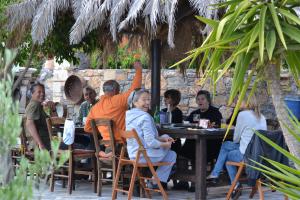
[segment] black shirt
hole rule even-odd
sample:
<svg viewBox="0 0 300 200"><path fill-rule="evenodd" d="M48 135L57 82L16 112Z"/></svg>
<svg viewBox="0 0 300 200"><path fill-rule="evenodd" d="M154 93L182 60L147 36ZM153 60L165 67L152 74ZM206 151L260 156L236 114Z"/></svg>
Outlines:
<svg viewBox="0 0 300 200"><path fill-rule="evenodd" d="M172 114L172 123L182 123L183 117L182 111L178 108L177 107L171 112ZM165 108L161 110L164 112L167 112L167 108Z"/></svg>
<svg viewBox="0 0 300 200"><path fill-rule="evenodd" d="M211 106L209 106L209 109L207 111L203 112L200 111L200 109L198 109L194 111L188 116L187 121L189 121L191 123L195 123L195 121L193 121L193 115L196 114L200 114L200 118L203 119L209 119L211 123L215 122L216 127L220 127L221 125L222 114L220 112L218 108Z"/></svg>

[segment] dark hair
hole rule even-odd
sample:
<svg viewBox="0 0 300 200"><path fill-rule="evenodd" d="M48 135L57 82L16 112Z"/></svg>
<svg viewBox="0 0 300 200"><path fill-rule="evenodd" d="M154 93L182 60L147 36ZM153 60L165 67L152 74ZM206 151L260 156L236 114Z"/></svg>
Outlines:
<svg viewBox="0 0 300 200"><path fill-rule="evenodd" d="M147 90L142 88L139 88L135 89L135 90L131 92L130 96L129 96L127 101L129 109L134 108L134 104L133 103L138 101L138 100L143 93L149 93L147 94L151 93Z"/></svg>
<svg viewBox="0 0 300 200"><path fill-rule="evenodd" d="M196 96L196 98L200 95L204 95L209 103L210 106L212 102L211 103L211 99L210 92L206 90L201 90L199 91L198 92Z"/></svg>
<svg viewBox="0 0 300 200"><path fill-rule="evenodd" d="M83 92L88 91L86 90L93 92L95 95L96 93L96 91L90 86L88 85L83 88Z"/></svg>
<svg viewBox="0 0 300 200"><path fill-rule="evenodd" d="M45 90L45 86L42 84L38 82L33 84L32 84L30 88L30 94L32 95L35 91L36 87L38 87L38 86L43 88L43 90Z"/></svg>
<svg viewBox="0 0 300 200"><path fill-rule="evenodd" d="M164 94L164 97L167 98L171 98L173 105L173 106L177 106L179 103L181 99L181 95L180 91L179 91L175 89L169 89L171 90L167 90Z"/></svg>
<svg viewBox="0 0 300 200"><path fill-rule="evenodd" d="M27 93L27 96L30 100L32 96L32 95L35 91L36 87L42 87L45 92L45 87L42 83L38 82L37 82L35 83L34 83L30 86L29 93Z"/></svg>
<svg viewBox="0 0 300 200"><path fill-rule="evenodd" d="M103 91L106 92L111 92L118 91L120 90L120 86L118 82L114 80L110 80L106 81L103 85Z"/></svg>

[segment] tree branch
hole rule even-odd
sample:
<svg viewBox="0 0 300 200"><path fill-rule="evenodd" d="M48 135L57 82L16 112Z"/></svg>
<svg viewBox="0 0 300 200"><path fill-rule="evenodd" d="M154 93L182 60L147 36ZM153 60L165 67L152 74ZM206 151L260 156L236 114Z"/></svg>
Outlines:
<svg viewBox="0 0 300 200"><path fill-rule="evenodd" d="M35 44L34 43L31 49L30 55L25 66L25 69L24 70L15 82L12 89L12 95L16 89L19 85L24 77L26 73L27 72L32 60L33 56L35 50L37 45Z"/></svg>

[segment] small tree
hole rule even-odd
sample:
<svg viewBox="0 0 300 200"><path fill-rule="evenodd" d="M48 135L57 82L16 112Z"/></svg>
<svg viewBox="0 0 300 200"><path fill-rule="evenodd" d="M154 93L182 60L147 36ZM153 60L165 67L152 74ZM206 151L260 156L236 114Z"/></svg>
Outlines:
<svg viewBox="0 0 300 200"><path fill-rule="evenodd" d="M240 105L251 82L254 77L253 74L257 74L250 95L255 91L258 82L266 80L271 93L273 103L287 144L291 153L300 159L300 143L289 134L287 129L283 124L284 122L288 123L288 114L285 108L284 98L280 89L280 72L282 68L282 61L286 62L289 70L298 86L300 85L299 79L300 73L300 20L296 14L295 7L300 6L300 1L292 0L227 0L226 2L214 5L216 9L226 9L226 12L220 21L208 19L198 16L199 20L211 26L212 30L201 46L189 52L187 57L176 64L191 60L191 65L199 57L203 58L197 69L205 71L202 83L210 76L214 84L234 65L234 73L229 103L231 103L236 95L240 94L234 113L233 120L236 116ZM246 74L248 69L251 74ZM292 127L289 123L287 127Z"/></svg>
<svg viewBox="0 0 300 200"><path fill-rule="evenodd" d="M51 157L49 151L35 149L34 154L35 161L32 165L24 156L20 160L20 164L16 171L16 176L15 176L12 164L11 149L16 146L18 137L21 131L21 117L18 113L19 108L18 103L13 101L12 94L13 80L10 75L10 73L4 73L5 75L0 82L0 157L0 200L15 200L13 199L23 200L32 199L33 191L33 185L40 182L41 176L46 182L46 180L53 167L54 168L60 167L68 158L69 153L67 152L59 155L61 156L57 160L57 154L59 146L59 141L52 141L52 148L53 152ZM0 50L0 72L3 72L7 66L12 64L17 52L6 49L2 52Z"/></svg>

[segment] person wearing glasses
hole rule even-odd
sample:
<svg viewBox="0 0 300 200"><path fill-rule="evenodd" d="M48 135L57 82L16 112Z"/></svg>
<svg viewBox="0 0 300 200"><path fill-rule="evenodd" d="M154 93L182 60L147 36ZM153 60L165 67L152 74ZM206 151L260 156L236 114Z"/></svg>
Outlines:
<svg viewBox="0 0 300 200"><path fill-rule="evenodd" d="M163 187L167 189L167 184L172 168L176 161L176 153L170 149L173 142L174 144L174 139L166 135L159 136L156 127L155 123L151 115L148 113L150 104L150 94L148 90L142 89L137 89L131 93L128 99L128 104L130 109L126 113L126 130L131 130L135 129L142 143L146 150L147 154L152 162L168 162L173 164L171 165L163 166L159 166L156 171L159 178ZM133 138L129 138L131 139L127 139L127 148L128 154L130 159L135 159L139 146L138 142ZM147 187L154 189L158 189L157 183L149 182ZM144 157L142 156L139 162L146 162Z"/></svg>

